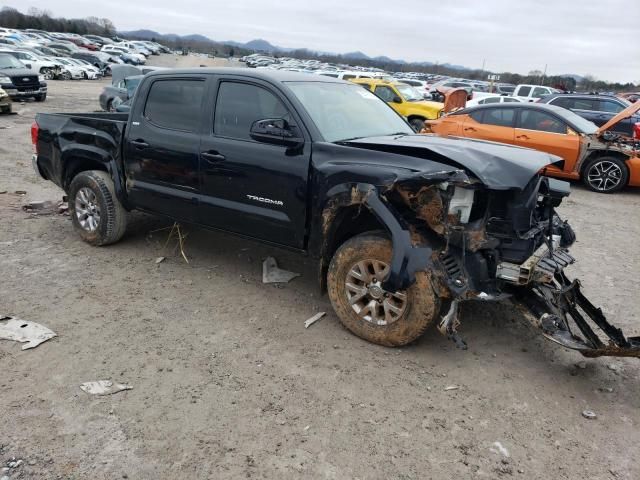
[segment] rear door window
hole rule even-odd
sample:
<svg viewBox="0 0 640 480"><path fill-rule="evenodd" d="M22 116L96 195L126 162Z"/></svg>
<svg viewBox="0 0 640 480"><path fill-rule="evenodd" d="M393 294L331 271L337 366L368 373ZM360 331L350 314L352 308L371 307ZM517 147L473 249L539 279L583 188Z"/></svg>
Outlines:
<svg viewBox="0 0 640 480"><path fill-rule="evenodd" d="M597 102L598 101L591 99L575 98L571 100L571 106L567 108L581 110L594 111L598 111Z"/></svg>
<svg viewBox="0 0 640 480"><path fill-rule="evenodd" d="M228 81L224 81L220 85L217 97L214 118L214 133L217 135L236 139L253 141L250 136L251 125L257 120L281 118L290 119L288 111L284 105L274 94L262 87L255 85Z"/></svg>
<svg viewBox="0 0 640 480"><path fill-rule="evenodd" d="M530 130L534 130L552 133L565 134L567 133L567 125L556 117L545 112L529 109L525 109L520 111L520 116L518 122L518 128Z"/></svg>
<svg viewBox="0 0 640 480"><path fill-rule="evenodd" d="M514 127L515 110L512 108L491 108L485 110L482 122L484 124L500 126L505 127Z"/></svg>
<svg viewBox="0 0 640 480"><path fill-rule="evenodd" d="M531 91L531 87L527 86L523 86L518 89L517 96L524 96L524 97L528 96Z"/></svg>
<svg viewBox="0 0 640 480"><path fill-rule="evenodd" d="M197 131L204 97L204 79L173 79L171 80L157 80L152 84L148 95L144 113L145 118L158 127L193 132Z"/></svg>

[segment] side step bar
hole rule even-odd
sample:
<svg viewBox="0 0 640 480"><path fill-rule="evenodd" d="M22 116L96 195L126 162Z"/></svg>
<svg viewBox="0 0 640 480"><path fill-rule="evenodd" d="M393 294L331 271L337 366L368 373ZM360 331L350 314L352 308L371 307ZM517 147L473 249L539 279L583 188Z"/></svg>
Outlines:
<svg viewBox="0 0 640 480"><path fill-rule="evenodd" d="M579 280L570 281L563 272L559 271L555 274L553 282L517 288L515 296L529 311L534 317L527 316L533 325L541 330L545 337L567 348L576 350L586 357L613 356L640 358L640 337L625 337L622 331L608 322L601 309L594 306L583 294ZM607 343L603 342L601 335L594 331L594 327L606 336ZM571 327L570 321L578 330L574 333Z"/></svg>

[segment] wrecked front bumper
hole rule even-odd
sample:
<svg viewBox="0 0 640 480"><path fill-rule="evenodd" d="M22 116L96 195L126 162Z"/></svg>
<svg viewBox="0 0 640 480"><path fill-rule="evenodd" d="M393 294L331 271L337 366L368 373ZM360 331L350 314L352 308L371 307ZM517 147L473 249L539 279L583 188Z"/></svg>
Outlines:
<svg viewBox="0 0 640 480"><path fill-rule="evenodd" d="M552 281L544 283L535 283L526 288L520 288L515 293L514 298L527 309L526 317L546 338L567 348L578 351L587 357L610 356L635 357L640 358L640 337L626 337L620 329L610 324L601 309L593 305L582 292L579 280L570 280L560 268L555 273Z"/></svg>

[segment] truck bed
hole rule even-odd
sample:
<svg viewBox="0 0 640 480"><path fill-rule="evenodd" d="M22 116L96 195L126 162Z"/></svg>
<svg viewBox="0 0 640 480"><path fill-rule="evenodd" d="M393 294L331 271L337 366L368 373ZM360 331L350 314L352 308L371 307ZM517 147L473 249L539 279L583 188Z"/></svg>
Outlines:
<svg viewBox="0 0 640 480"><path fill-rule="evenodd" d="M66 188L69 177L73 172L74 162L83 157L83 153L89 151L93 154L97 153L102 160L105 166L112 162L121 163L121 148L128 119L128 113L117 113L97 112L95 113L41 113L36 115L36 122L38 127L37 158L37 164L42 175L64 189Z"/></svg>

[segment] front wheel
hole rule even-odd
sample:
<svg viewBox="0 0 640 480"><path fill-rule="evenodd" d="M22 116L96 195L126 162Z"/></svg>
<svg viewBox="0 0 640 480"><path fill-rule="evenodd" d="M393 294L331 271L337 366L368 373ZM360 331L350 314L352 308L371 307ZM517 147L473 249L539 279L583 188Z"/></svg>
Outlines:
<svg viewBox="0 0 640 480"><path fill-rule="evenodd" d="M42 102L46 100L47 95L45 92L44 94L40 94L34 97L35 101L40 102Z"/></svg>
<svg viewBox="0 0 640 480"><path fill-rule="evenodd" d="M92 170L81 172L75 176L69 187L69 211L74 227L84 241L95 246L107 245L117 242L124 235L126 228L126 211L117 199L113 182L107 172Z"/></svg>
<svg viewBox="0 0 640 480"><path fill-rule="evenodd" d="M424 127L424 120L419 118L414 118L410 120L409 119L409 123L414 130L414 131L418 133L421 132Z"/></svg>
<svg viewBox="0 0 640 480"><path fill-rule="evenodd" d="M356 236L341 245L331 261L328 272L328 291L331 302L342 324L354 334L370 342L386 346L403 346L419 338L435 319L440 310L440 300L435 293L428 271L416 272L416 282L404 291L386 292L381 285L389 271L392 254L392 245L389 239L370 233Z"/></svg>
<svg viewBox="0 0 640 480"><path fill-rule="evenodd" d="M53 80L55 76L55 74L53 70L49 68L43 68L40 72L44 77L45 80Z"/></svg>
<svg viewBox="0 0 640 480"><path fill-rule="evenodd" d="M608 156L601 156L588 161L584 168L582 179L584 184L591 190L601 193L613 193L622 189L628 182L629 176L629 172L624 161L618 157Z"/></svg>

